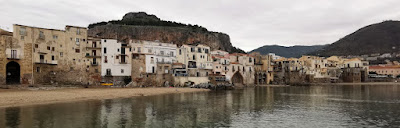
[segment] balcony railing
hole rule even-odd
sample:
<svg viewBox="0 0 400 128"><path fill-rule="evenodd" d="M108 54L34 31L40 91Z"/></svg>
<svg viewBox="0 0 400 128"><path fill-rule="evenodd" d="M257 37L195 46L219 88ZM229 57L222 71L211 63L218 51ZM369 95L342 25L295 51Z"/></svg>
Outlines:
<svg viewBox="0 0 400 128"><path fill-rule="evenodd" d="M101 49L101 47L97 47L89 46L85 48L89 49Z"/></svg>
<svg viewBox="0 0 400 128"><path fill-rule="evenodd" d="M96 62L91 62L91 65L94 66L98 66L100 64Z"/></svg>
<svg viewBox="0 0 400 128"><path fill-rule="evenodd" d="M91 54L86 54L86 57L91 58L102 58L100 57L102 56L93 54L89 55Z"/></svg>
<svg viewBox="0 0 400 128"><path fill-rule="evenodd" d="M172 64L172 62L168 61L159 61L161 62L157 62L157 64Z"/></svg>
<svg viewBox="0 0 400 128"><path fill-rule="evenodd" d="M195 65L189 65L188 68L197 68L197 66Z"/></svg>
<svg viewBox="0 0 400 128"><path fill-rule="evenodd" d="M8 59L17 60L21 59L21 58L20 54L6 54L7 58Z"/></svg>

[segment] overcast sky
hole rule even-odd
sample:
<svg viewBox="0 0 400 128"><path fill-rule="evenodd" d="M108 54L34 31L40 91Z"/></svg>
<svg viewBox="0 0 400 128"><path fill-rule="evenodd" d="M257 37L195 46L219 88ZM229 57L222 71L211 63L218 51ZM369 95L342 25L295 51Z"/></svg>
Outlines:
<svg viewBox="0 0 400 128"><path fill-rule="evenodd" d="M121 19L125 13L142 11L155 15L164 20L176 21L184 23L197 24L205 27L209 30L230 34L232 44L246 51L251 50L264 45L270 45L275 44L287 46L298 45L305 45L326 44L331 43L351 33L364 26L386 20L400 20L400 0L287 0L196 0L198 1L189 0L79 0L0 0L0 28L7 29L12 31L12 24L19 24L49 28L64 29L65 25L74 25L87 27L90 23L102 21L107 21L115 19Z"/></svg>

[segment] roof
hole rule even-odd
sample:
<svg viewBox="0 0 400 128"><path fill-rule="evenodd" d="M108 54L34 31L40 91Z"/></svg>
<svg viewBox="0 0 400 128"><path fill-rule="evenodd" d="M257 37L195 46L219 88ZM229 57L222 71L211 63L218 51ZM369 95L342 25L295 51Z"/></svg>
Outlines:
<svg viewBox="0 0 400 128"><path fill-rule="evenodd" d="M12 32L7 31L2 29L0 29L0 35L7 35L12 36L13 35Z"/></svg>
<svg viewBox="0 0 400 128"><path fill-rule="evenodd" d="M218 55L212 55L213 60L215 58L221 58L219 59L223 58L227 59L227 57Z"/></svg>
<svg viewBox="0 0 400 128"><path fill-rule="evenodd" d="M33 28L40 29L49 30L56 31L60 31L65 32L65 30L57 29L44 28L40 27L28 26L26 25L14 24L15 26L19 26Z"/></svg>
<svg viewBox="0 0 400 128"><path fill-rule="evenodd" d="M387 65L375 65L373 66L369 66L369 69L400 69L400 65L389 65L391 66Z"/></svg>
<svg viewBox="0 0 400 128"><path fill-rule="evenodd" d="M358 58L351 58L353 59L348 59L344 61L345 63L353 61L362 61Z"/></svg>
<svg viewBox="0 0 400 128"><path fill-rule="evenodd" d="M182 63L174 63L171 65L185 65Z"/></svg>
<svg viewBox="0 0 400 128"><path fill-rule="evenodd" d="M228 55L231 56L231 55L234 56L242 56L255 57L253 56L248 54L240 53L233 53Z"/></svg>
<svg viewBox="0 0 400 128"><path fill-rule="evenodd" d="M339 57L335 56L332 56L326 59L329 61L336 61L336 62L340 61Z"/></svg>
<svg viewBox="0 0 400 128"><path fill-rule="evenodd" d="M300 59L294 58L288 58L288 61L295 61Z"/></svg>
<svg viewBox="0 0 400 128"><path fill-rule="evenodd" d="M287 59L283 57L281 58L275 60L273 60L277 62L282 61L286 61Z"/></svg>

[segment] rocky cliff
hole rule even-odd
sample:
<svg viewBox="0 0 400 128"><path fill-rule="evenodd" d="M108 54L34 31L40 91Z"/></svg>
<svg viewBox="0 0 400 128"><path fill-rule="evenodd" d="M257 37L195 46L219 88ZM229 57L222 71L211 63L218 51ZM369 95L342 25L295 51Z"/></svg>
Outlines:
<svg viewBox="0 0 400 128"><path fill-rule="evenodd" d="M192 44L197 43L204 44L210 46L214 50L224 50L232 53L235 52L243 52L243 51L232 46L229 35L223 33L215 32L211 32L204 28L200 26L196 25L190 25L168 21L164 21L153 15L149 15L143 12L133 13L132 12L125 15L122 20L116 20L105 22L94 23L89 25L89 36L105 38L116 38L122 41L127 41L131 39L142 40L147 40L151 41L158 40L162 42L171 43L177 44L179 46L183 44Z"/></svg>

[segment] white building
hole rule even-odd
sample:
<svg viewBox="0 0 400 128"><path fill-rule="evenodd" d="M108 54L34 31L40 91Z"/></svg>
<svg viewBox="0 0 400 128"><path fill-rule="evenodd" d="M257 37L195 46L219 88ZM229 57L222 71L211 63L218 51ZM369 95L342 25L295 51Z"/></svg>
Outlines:
<svg viewBox="0 0 400 128"><path fill-rule="evenodd" d="M140 41L136 40L138 41L131 41L130 44L132 47L130 51L132 51L132 53L141 53L146 54L146 61L145 59L146 67L146 73L156 73L158 66L156 65L161 64L171 64L175 62L176 62L176 54L177 48L176 44L168 43L162 43L158 41ZM168 74L168 71L163 72Z"/></svg>
<svg viewBox="0 0 400 128"><path fill-rule="evenodd" d="M282 57L277 55L274 53L268 53L268 55L271 55L273 60L277 60L282 58Z"/></svg>
<svg viewBox="0 0 400 128"><path fill-rule="evenodd" d="M131 66L129 57L126 51L127 47L126 44L116 41L118 40L112 39L101 39L102 48L101 49L102 56L101 57L102 62L101 63L101 76L131 76Z"/></svg>

